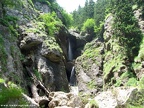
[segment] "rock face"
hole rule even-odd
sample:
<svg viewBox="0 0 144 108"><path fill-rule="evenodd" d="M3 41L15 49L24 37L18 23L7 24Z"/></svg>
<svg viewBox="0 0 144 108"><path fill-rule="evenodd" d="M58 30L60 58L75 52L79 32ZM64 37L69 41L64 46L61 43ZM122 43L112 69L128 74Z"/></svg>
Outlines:
<svg viewBox="0 0 144 108"><path fill-rule="evenodd" d="M143 95L143 91L139 91L138 89L134 88L115 88L110 90L109 90L105 92L103 92L96 96L94 99L99 107L100 108L129 108L131 106L136 106L138 107L143 106L144 102L140 100L144 100L142 93Z"/></svg>
<svg viewBox="0 0 144 108"><path fill-rule="evenodd" d="M22 55L18 46L17 45L16 39L17 40L15 36L13 36L9 30L9 28L4 26L0 24L0 51L1 49L0 56L0 64L1 78L2 78L9 81L9 80L14 82L23 86L25 86L26 81L24 81L23 67L21 61L21 57ZM20 78L22 79L19 79Z"/></svg>
<svg viewBox="0 0 144 108"><path fill-rule="evenodd" d="M50 94L51 100L48 106L50 107L48 108L83 108L84 107L82 102L80 98L77 96L71 93L57 92L53 92L51 93Z"/></svg>
<svg viewBox="0 0 144 108"><path fill-rule="evenodd" d="M73 30L69 31L62 25L57 25L58 29L54 31L53 35L50 35L50 27L38 16L45 15L55 9L50 8L50 3L44 2L43 1L37 2L31 2L31 0L19 0L20 4L17 6L2 5L4 0L0 2L0 73L0 84L2 79L4 80L3 87L9 89L9 84L13 83L23 88L27 93L27 95L23 94L23 96L29 103L38 107L63 108L65 107L70 108L84 108L84 106L81 100L78 96L71 93L63 93L65 92L69 92L68 80L71 75L71 71L73 67L75 67L78 86L78 89L81 94L85 96L95 96L99 91L100 93L94 99L96 102L95 107L99 106L101 108L112 108L121 107L125 108L133 105L138 106L144 105L143 101L143 91L139 91L135 88L126 89L120 88L113 89L103 92L100 91L106 90L112 86L129 86L133 85L136 86L139 84L141 88L143 87L144 77L143 78L144 70L144 47L143 49L144 42L144 38L139 48L138 56L130 60L126 53L124 46L119 44L121 41L113 36L114 31L112 26L113 24L113 16L111 15L107 17L104 26L104 32L102 29L101 33L103 36L103 40L97 39L92 40L93 34L88 34L82 33L80 34ZM139 9L134 11L135 16L137 19L141 32L144 33L144 25L140 10ZM69 46L71 42L71 50L72 56L69 60ZM58 17L62 18L60 11L56 11ZM85 107L93 107L93 104L89 103ZM18 102L14 102L10 100L10 103L16 103ZM57 91L64 91L62 92L55 92Z"/></svg>
<svg viewBox="0 0 144 108"><path fill-rule="evenodd" d="M137 55L134 60L133 58L128 56L127 52L125 49L124 45L121 45L120 39L115 37L114 36L115 30L114 32L113 26L112 26L114 22L113 21L114 18L111 13L105 20L104 27L103 35L103 42L98 39L96 39L96 40L86 44L82 53L82 55L77 58L75 64L78 82L79 90L83 93L90 93L90 94L94 93L94 94L98 91L106 90L107 89L112 86L136 86L139 84L136 80L143 80L143 53L144 55L143 50L144 51L142 46L144 45L143 42L141 43L138 55ZM139 28L140 29L142 34L143 34L143 20L141 17L141 11L142 10L138 9L134 11L135 16L138 20ZM129 54L131 50L132 49L129 49Z"/></svg>
<svg viewBox="0 0 144 108"><path fill-rule="evenodd" d="M84 49L84 54L83 52L82 56L78 57L75 64L76 68L76 72L78 83L79 91L82 91L83 93L90 94L94 94L98 91L102 89L103 83L103 77L102 72L103 66L102 68L103 62L103 57L100 55L104 52L103 51L104 46L102 42L98 40L96 40L90 43L87 43Z"/></svg>
<svg viewBox="0 0 144 108"><path fill-rule="evenodd" d="M11 21L12 20L6 20L7 24L1 22L6 19L0 19L0 51L1 49L0 56L0 69L1 73L0 78L2 78L8 82L12 82L20 86L26 90L27 92L27 97L28 101L29 99L35 102L41 106L42 106L49 102L48 97L50 91L60 91L69 92L68 82L66 72L65 64L65 60L67 53L67 49L62 47L59 43L57 43L61 36L63 34L68 35L67 31L63 31L63 33L61 34L57 34L57 36L50 36L45 26L45 23L40 20L33 20L41 14L47 13L51 10L47 3L35 2L34 5L30 4L28 0L24 0L24 2L20 1L23 5L19 5L18 10L17 7L13 7L15 8L4 7L6 14L4 17L10 16L13 18L14 16L18 17ZM0 12L4 12L2 11L1 10L1 2L0 4ZM60 33L62 30L62 25L61 24L61 29L59 29Z"/></svg>

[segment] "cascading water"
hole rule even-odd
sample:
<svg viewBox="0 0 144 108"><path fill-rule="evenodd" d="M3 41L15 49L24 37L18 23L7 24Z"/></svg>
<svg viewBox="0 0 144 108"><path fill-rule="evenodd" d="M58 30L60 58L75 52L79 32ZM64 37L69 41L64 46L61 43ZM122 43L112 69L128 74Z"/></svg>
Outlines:
<svg viewBox="0 0 144 108"><path fill-rule="evenodd" d="M69 44L68 51L68 60L71 61L73 60L73 56L72 52L71 41L69 39L69 43L68 46Z"/></svg>
<svg viewBox="0 0 144 108"><path fill-rule="evenodd" d="M73 65L71 72L70 80L70 84L71 86L75 86L76 84L76 78L75 71L75 67Z"/></svg>

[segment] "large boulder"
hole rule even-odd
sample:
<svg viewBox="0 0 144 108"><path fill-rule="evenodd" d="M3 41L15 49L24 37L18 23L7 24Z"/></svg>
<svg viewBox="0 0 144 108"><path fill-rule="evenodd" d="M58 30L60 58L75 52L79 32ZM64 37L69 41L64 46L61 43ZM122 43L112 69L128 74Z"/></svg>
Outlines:
<svg viewBox="0 0 144 108"><path fill-rule="evenodd" d="M58 44L56 42L54 38L50 38L46 40L45 40L42 45L41 54L42 55L50 60L54 62L60 62L62 59L62 51Z"/></svg>
<svg viewBox="0 0 144 108"><path fill-rule="evenodd" d="M38 45L42 43L42 39L38 36L33 33L28 33L27 36L24 37L23 40L20 41L20 48L23 50L29 50L33 48L38 46Z"/></svg>
<svg viewBox="0 0 144 108"><path fill-rule="evenodd" d="M103 50L104 46L102 42L98 40L96 40L90 43L87 43L84 49L84 53L81 56L77 58L75 64L76 70L76 74L78 83L79 91L83 92L84 93L90 94L94 94L98 92L100 90L102 90L103 82L102 68L103 62L103 56L102 58Z"/></svg>
<svg viewBox="0 0 144 108"><path fill-rule="evenodd" d="M138 108L143 106L144 105L143 90L139 90L136 88L124 88L120 87L122 88L114 88L104 92L99 93L94 99L97 104L98 107L99 105L99 108L128 108L134 106Z"/></svg>
<svg viewBox="0 0 144 108"><path fill-rule="evenodd" d="M48 106L50 107L48 108L83 108L84 107L82 101L81 100L78 96L71 93L57 92L51 92L50 95L50 101Z"/></svg>

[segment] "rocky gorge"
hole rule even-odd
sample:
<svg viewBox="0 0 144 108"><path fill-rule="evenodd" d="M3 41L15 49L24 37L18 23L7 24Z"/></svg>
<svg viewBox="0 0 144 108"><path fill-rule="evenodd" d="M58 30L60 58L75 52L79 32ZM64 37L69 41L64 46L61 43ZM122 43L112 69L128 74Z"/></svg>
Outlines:
<svg viewBox="0 0 144 108"><path fill-rule="evenodd" d="M0 5L0 107L15 105L18 107L23 106L21 107L27 106L31 108L39 108L37 107L46 108L142 108L144 105L144 70L144 59L143 54L144 38L143 40L144 32L144 21L142 17L141 8L138 8L133 11L135 17L142 37L141 42L139 42L139 50L137 51L137 55L128 54L123 45L119 43L120 39L114 37L115 31L112 26L114 22L114 16L112 13L107 16L100 32L102 38L93 38L94 33L81 33L73 29L68 30L68 29L61 21L63 18L62 13L54 7L51 2L46 2L39 0L22 0L10 2L1 0ZM129 53L131 53L130 49Z"/></svg>

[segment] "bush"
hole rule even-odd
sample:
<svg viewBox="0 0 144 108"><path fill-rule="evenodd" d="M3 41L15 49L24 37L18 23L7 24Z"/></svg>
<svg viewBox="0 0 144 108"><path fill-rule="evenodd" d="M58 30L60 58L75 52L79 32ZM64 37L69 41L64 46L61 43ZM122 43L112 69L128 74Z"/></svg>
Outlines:
<svg viewBox="0 0 144 108"><path fill-rule="evenodd" d="M72 15L67 13L67 12L63 10L62 13L63 18L62 21L65 26L69 28L72 24L73 23L73 19Z"/></svg>
<svg viewBox="0 0 144 108"><path fill-rule="evenodd" d="M8 88L2 88L0 92L0 105L7 105L5 104L11 100L14 101L14 100L22 98L22 90L18 88L12 87Z"/></svg>
<svg viewBox="0 0 144 108"><path fill-rule="evenodd" d="M55 12L51 12L53 13L48 13L40 15L39 19L43 21L45 24L48 30L49 35L55 35L53 34L59 30L59 26L63 25L62 24L62 23L58 17L57 16Z"/></svg>
<svg viewBox="0 0 144 108"><path fill-rule="evenodd" d="M87 19L84 23L82 29L84 31L88 32L89 33L93 33L94 32L94 28L95 24L94 19Z"/></svg>

